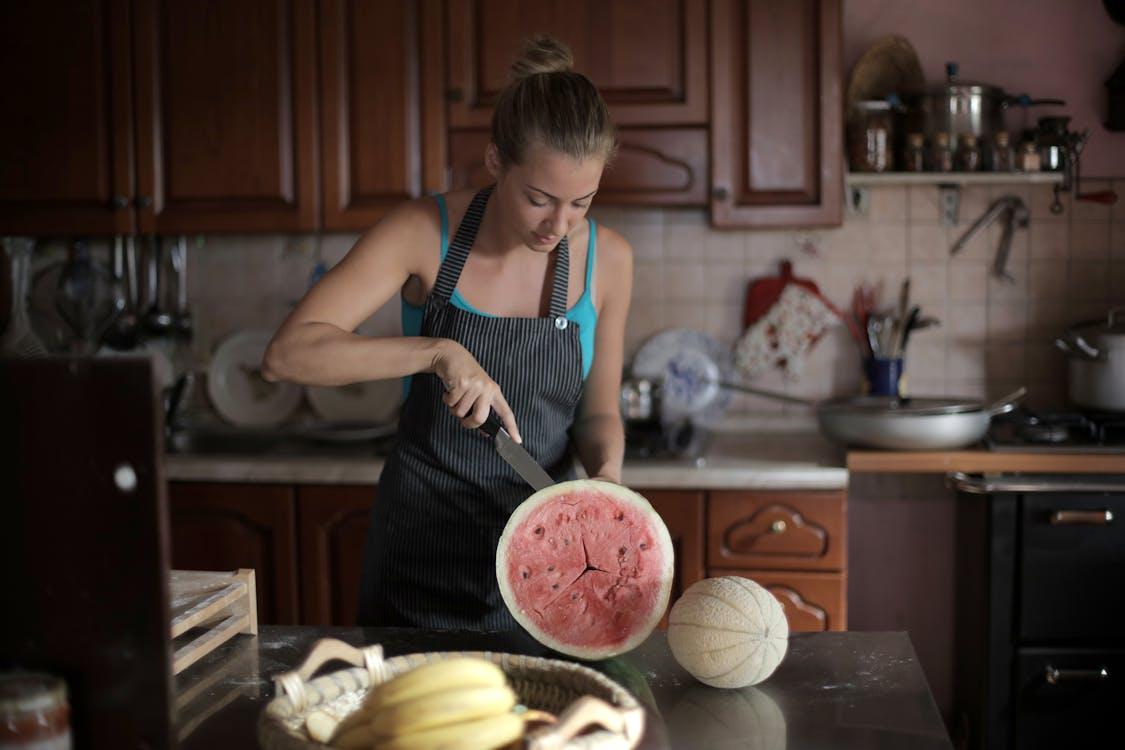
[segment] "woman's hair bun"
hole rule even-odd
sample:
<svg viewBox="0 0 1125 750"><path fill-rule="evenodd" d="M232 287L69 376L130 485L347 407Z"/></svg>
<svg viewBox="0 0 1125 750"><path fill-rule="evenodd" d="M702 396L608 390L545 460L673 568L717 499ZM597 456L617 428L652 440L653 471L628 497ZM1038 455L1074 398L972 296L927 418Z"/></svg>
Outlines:
<svg viewBox="0 0 1125 750"><path fill-rule="evenodd" d="M527 40L521 56L511 66L510 75L511 81L517 81L536 74L570 71L573 66L573 57L569 47L548 34L539 34Z"/></svg>

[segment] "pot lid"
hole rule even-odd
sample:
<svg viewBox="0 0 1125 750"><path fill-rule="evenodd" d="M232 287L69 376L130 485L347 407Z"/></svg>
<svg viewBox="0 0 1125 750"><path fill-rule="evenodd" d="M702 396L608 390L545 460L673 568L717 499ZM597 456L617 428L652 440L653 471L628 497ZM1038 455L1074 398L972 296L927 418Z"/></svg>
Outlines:
<svg viewBox="0 0 1125 750"><path fill-rule="evenodd" d="M980 95L1002 97L1007 96L1001 87L990 84L961 79L958 74L958 64L950 61L946 66L947 80L939 84L933 84L922 89L918 93L943 96L950 95Z"/></svg>
<svg viewBox="0 0 1125 750"><path fill-rule="evenodd" d="M1119 307L1109 311L1105 318L1077 323L1071 326L1071 330L1083 336L1093 337L1106 343L1118 344L1125 343L1125 307Z"/></svg>
<svg viewBox="0 0 1125 750"><path fill-rule="evenodd" d="M838 398L823 402L819 407L823 410L838 413L863 414L898 414L906 416L937 415L978 412L984 408L982 402L973 399L949 397L918 397L902 398L891 396L861 396Z"/></svg>

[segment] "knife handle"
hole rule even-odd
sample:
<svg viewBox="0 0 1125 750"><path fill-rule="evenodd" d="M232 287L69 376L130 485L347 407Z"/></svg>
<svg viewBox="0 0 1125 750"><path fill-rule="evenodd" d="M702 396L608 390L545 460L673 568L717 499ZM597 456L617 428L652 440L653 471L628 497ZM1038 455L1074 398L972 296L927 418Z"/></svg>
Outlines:
<svg viewBox="0 0 1125 750"><path fill-rule="evenodd" d="M487 420L478 428L483 432L490 437L494 438L503 427L500 419L495 410L490 408L490 412Z"/></svg>

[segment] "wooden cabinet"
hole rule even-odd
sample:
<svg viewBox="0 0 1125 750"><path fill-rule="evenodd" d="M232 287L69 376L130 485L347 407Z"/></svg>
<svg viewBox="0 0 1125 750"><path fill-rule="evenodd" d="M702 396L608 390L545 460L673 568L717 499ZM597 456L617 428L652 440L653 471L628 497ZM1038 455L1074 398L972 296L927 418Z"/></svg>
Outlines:
<svg viewBox="0 0 1125 750"><path fill-rule="evenodd" d="M783 605L792 630L846 630L846 500L844 492L761 492L715 491L708 495L707 565L709 575L740 575L754 580L769 589Z"/></svg>
<svg viewBox="0 0 1125 750"><path fill-rule="evenodd" d="M669 604L675 602L686 588L705 577L703 540L704 534L704 492L663 490L646 492L645 497L662 518L671 536L675 557L675 575ZM667 612L660 622L661 630L667 627Z"/></svg>
<svg viewBox="0 0 1125 750"><path fill-rule="evenodd" d="M355 626L362 564L371 507L375 498L376 488L368 485L348 486L315 485L297 487L297 513L300 543L302 624Z"/></svg>
<svg viewBox="0 0 1125 750"><path fill-rule="evenodd" d="M134 11L139 226L145 232L300 231L317 227L315 5L311 0L135 0Z"/></svg>
<svg viewBox="0 0 1125 750"><path fill-rule="evenodd" d="M173 569L218 571L252 568L257 573L258 617L260 624L299 624L297 588L297 556L294 490L289 486L268 485L202 483L170 483L169 502L172 552L171 561Z"/></svg>
<svg viewBox="0 0 1125 750"><path fill-rule="evenodd" d="M757 227L841 224L842 207L841 0L711 0L711 104L712 222L717 226Z"/></svg>
<svg viewBox="0 0 1125 750"><path fill-rule="evenodd" d="M689 0L513 0L449 0L448 90L450 127L457 128L488 128L495 98L508 81L509 68L526 38L545 31L570 46L575 58L575 70L586 75L601 90L617 126L707 124L706 3Z"/></svg>
<svg viewBox="0 0 1125 750"><path fill-rule="evenodd" d="M323 227L328 230L362 230L372 225L394 205L427 192L442 190L445 180L445 108L442 73L444 54L440 0L365 2L358 0L325 0L320 5L321 151L322 155Z"/></svg>
<svg viewBox="0 0 1125 750"><path fill-rule="evenodd" d="M7 105L0 123L0 234L124 233L134 231L131 85L129 43L129 0L57 0L53 2L7 2L0 4L0 83Z"/></svg>

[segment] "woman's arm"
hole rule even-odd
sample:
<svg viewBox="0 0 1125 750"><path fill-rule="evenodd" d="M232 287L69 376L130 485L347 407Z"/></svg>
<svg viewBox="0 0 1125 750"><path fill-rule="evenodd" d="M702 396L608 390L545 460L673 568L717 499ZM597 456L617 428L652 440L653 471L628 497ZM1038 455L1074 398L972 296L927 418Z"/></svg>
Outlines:
<svg viewBox="0 0 1125 750"><path fill-rule="evenodd" d="M579 458L588 476L620 482L624 450L624 429L620 411L620 392L624 353L624 331L630 303L633 271L632 251L627 241L614 231L598 226L599 252L597 269L598 317L594 357L573 434Z"/></svg>
<svg viewBox="0 0 1125 750"><path fill-rule="evenodd" d="M454 340L419 337L367 337L354 334L355 328L395 295L412 275L421 275L423 268L419 248L436 247L439 241L432 200L422 198L399 206L361 238L342 261L330 270L305 296L275 334L263 358L263 376L270 381L284 380L311 385L339 385L363 381L395 378L420 373L436 373L447 386L446 404L467 428L479 427L494 408L508 431L518 443L521 439L512 411L497 386L470 353Z"/></svg>

